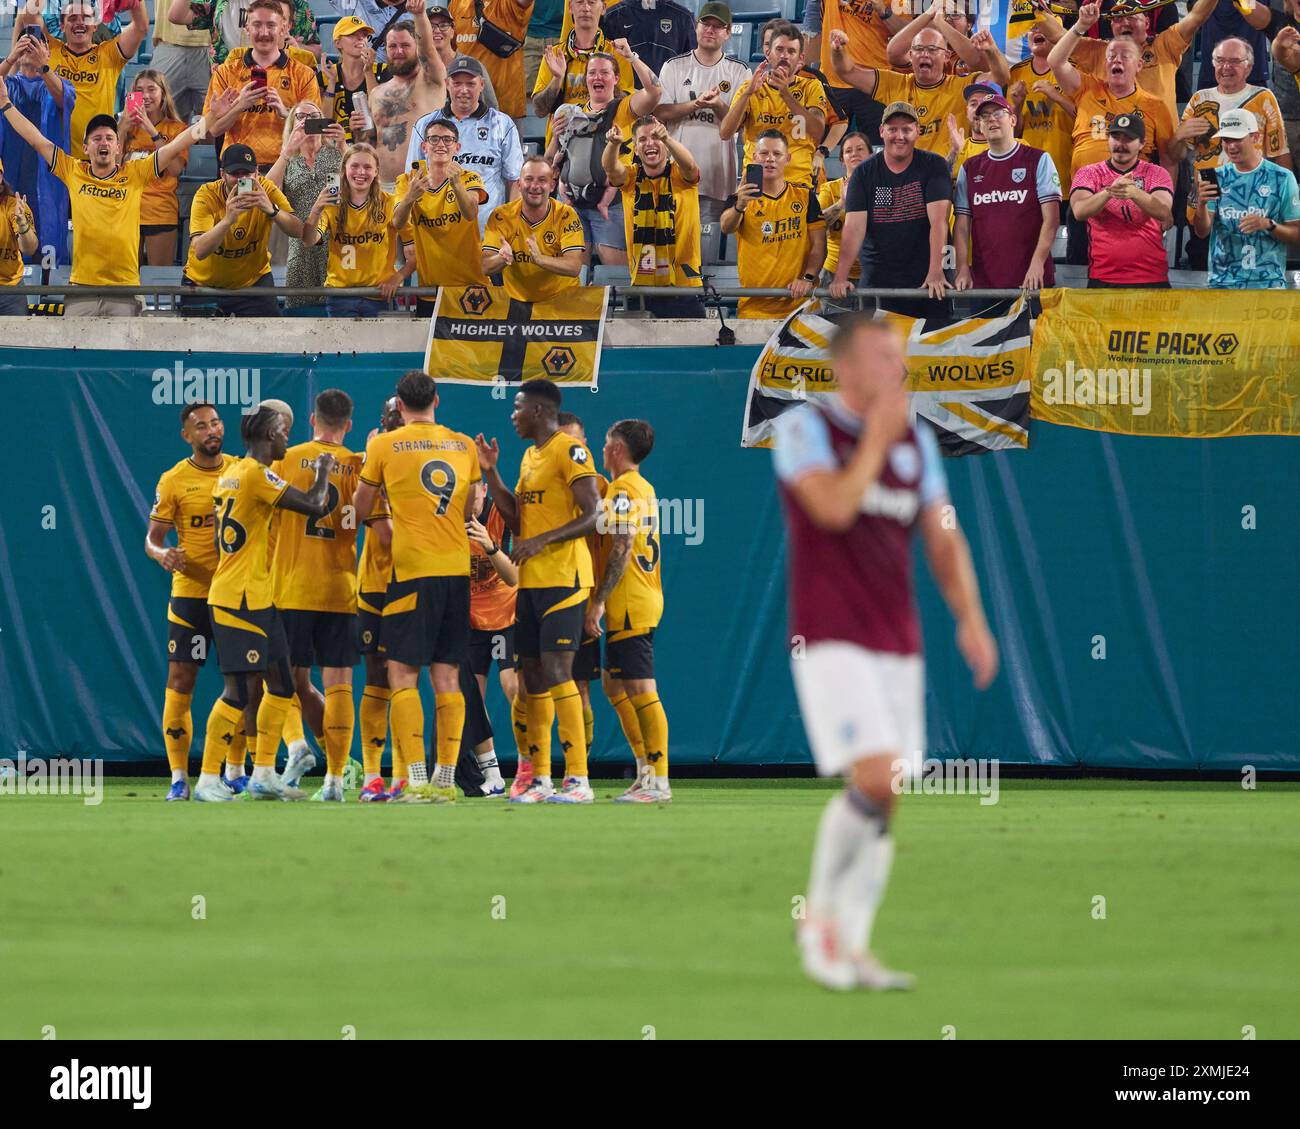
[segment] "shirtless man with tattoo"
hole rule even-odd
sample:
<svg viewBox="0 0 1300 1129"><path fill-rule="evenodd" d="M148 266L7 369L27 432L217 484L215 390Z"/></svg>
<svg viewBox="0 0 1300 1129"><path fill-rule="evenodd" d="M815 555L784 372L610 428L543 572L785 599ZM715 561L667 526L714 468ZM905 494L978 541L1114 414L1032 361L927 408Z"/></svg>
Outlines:
<svg viewBox="0 0 1300 1129"><path fill-rule="evenodd" d="M421 116L445 106L447 99L446 68L437 50L423 0L406 0L407 12L413 16L413 21L402 19L390 28L385 39L389 78L374 88L371 103L376 128L380 186L388 192L394 191L396 180L404 171L411 130Z"/></svg>

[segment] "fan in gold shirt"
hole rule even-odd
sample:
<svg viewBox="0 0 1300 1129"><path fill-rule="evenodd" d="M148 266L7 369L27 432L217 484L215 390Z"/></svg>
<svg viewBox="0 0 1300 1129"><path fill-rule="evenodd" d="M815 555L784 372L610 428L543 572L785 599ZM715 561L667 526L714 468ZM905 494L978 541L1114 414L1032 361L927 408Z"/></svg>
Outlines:
<svg viewBox="0 0 1300 1129"><path fill-rule="evenodd" d="M463 169L455 160L460 151L459 129L453 119L438 117L426 126L421 148L426 158L398 178L396 189L397 206L394 219L409 263L412 257L421 286L462 286L487 282L481 267L481 243L478 224L478 210L489 198L481 177L475 171ZM432 300L421 299L432 313Z"/></svg>
<svg viewBox="0 0 1300 1129"><path fill-rule="evenodd" d="M598 636L602 615L606 621L605 665L607 676L606 689L637 761L637 780L618 800L631 803L658 803L672 800L668 779L668 725L654 676L653 638L663 612L659 510L653 486L639 472L654 446L654 428L645 420L625 419L614 424L607 433L602 457L611 478L602 501L603 574L586 610L586 632Z"/></svg>
<svg viewBox="0 0 1300 1129"><path fill-rule="evenodd" d="M550 299L568 287L577 286L586 245L581 220L571 206L551 197L556 182L553 168L544 157L530 157L524 160L519 181L520 197L494 209L483 234L480 265L487 276L499 276L508 295L516 300L534 302Z"/></svg>
<svg viewBox="0 0 1300 1129"><path fill-rule="evenodd" d="M499 444L477 435L478 456L494 501L517 539L511 557L520 567L516 610L516 655L524 683L527 741L534 772L532 784L509 802L591 803L594 797L587 775L587 750L581 697L572 676L574 656L581 643L584 605L593 582L592 562L586 539L597 527L599 500L596 469L588 447L559 430L558 417L562 402L561 390L549 380L526 380L516 395L511 421L519 437L532 442L524 454L514 490L507 486L498 469ZM558 792L551 781L550 735L552 721L557 721L567 772Z"/></svg>
<svg viewBox="0 0 1300 1129"><path fill-rule="evenodd" d="M208 593L213 636L225 685L223 693L214 705L206 728L202 770L194 795L195 800L220 802L237 798L217 774L244 722L243 711L259 681L266 684L257 713L257 740L253 776L246 789L250 798L262 800L303 799L301 790L283 785L275 773L275 753L294 691L284 626L274 606L269 551L272 517L278 509L322 519L330 512L329 475L335 460L328 452L318 455L310 488L305 492L287 483L270 466L284 457L288 446L285 418L273 407L263 406L242 418L241 433L247 454L223 468L212 491L218 561Z"/></svg>
<svg viewBox="0 0 1300 1129"><path fill-rule="evenodd" d="M48 139L14 105L0 86L0 115L16 135L26 141L68 189L73 237L71 283L90 286L139 286L140 215L146 186L163 177L170 163L203 135L200 126L189 127L156 150L151 159L124 162L115 119L109 115L96 115L87 124L84 149L87 159L78 162ZM133 315L139 312L138 300L133 298L69 299L65 304L65 317L114 314Z"/></svg>
<svg viewBox="0 0 1300 1129"><path fill-rule="evenodd" d="M190 246L181 284L235 291L255 291L217 300L221 313L232 316L278 316L278 306L274 295L257 294L255 290L272 286L269 242L272 224L291 237L302 238L304 226L279 188L258 173L253 151L245 145L228 145L222 150L219 179L201 186L193 200L190 223ZM212 304L210 297L182 297L182 310Z"/></svg>
<svg viewBox="0 0 1300 1129"><path fill-rule="evenodd" d="M199 668L204 665L212 640L211 620L207 597L219 556L214 535L213 489L222 471L236 459L222 452L225 428L215 407L203 402L188 404L181 411L181 438L190 446L190 454L165 472L158 481L144 546L146 555L171 576L167 647L168 669L162 720L163 741L172 775L168 801L189 800L188 759L193 737L191 702ZM243 726L233 734L230 760L243 759L245 735ZM165 544L169 530L175 532L175 546Z"/></svg>
<svg viewBox="0 0 1300 1129"><path fill-rule="evenodd" d="M395 785L392 801L424 803L447 802L455 800L455 771L465 724L466 704L460 685L460 665L467 656L470 628L470 547L465 525L465 506L472 485L482 479L474 441L436 422L438 398L434 380L415 369L402 377L395 389L404 426L371 437L355 501L357 518L368 519L383 489L392 519L392 570L381 615L380 639L387 665L396 777L399 759L407 777ZM437 713L437 764L433 781L428 781L425 764L424 713L417 684L423 667L430 667Z"/></svg>
<svg viewBox="0 0 1300 1129"><path fill-rule="evenodd" d="M381 189L378 179L378 155L372 146L362 143L351 146L344 152L341 169L341 185L337 194L327 185L313 205L305 225L304 246L313 246L324 240L328 247L326 288L377 288L381 297L326 297L326 307L330 317L374 317L386 309L394 293L413 268L413 263L404 268L395 267L397 236L394 219L395 197Z"/></svg>

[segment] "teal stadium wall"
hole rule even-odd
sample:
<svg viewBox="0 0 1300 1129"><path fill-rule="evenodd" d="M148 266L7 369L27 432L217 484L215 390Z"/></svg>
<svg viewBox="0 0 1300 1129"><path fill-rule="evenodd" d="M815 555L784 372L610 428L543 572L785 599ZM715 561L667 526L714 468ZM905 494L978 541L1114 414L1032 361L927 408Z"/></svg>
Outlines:
<svg viewBox="0 0 1300 1129"><path fill-rule="evenodd" d="M1031 450L947 461L951 492L970 539L1004 666L991 691L977 696L952 642L951 623L928 579L918 586L928 652L930 752L940 756L993 756L1017 764L1158 769L1300 769L1296 678L1300 471L1295 440L1267 438L1196 440L1131 438L1036 424ZM174 406L154 404L151 371L176 359L164 354L9 349L0 354L0 443L10 459L0 526L0 753L84 755L164 763L158 724L165 674L167 577L140 550L159 472L184 456ZM576 389L565 397L595 438L617 417L644 416L657 428L657 448L645 468L661 497L703 500L703 539L693 547L679 534L662 538L667 614L656 641L659 682L670 720L675 765L803 765L810 761L791 690L785 649L783 538L768 454L737 445L754 347L607 349L598 394ZM416 355L320 356L186 356L187 366L259 368L262 396L285 398L298 413L294 441L305 440L311 399L323 387L343 387L359 404L353 447L360 447L397 375L420 362ZM481 389L446 386L439 418L458 429L498 436L510 472L523 449L509 426L509 404ZM616 763L627 758L614 714L598 693L596 760ZM193 708L199 729L219 685L212 661L200 677ZM237 407L224 408L228 450L239 452ZM490 694L494 724L507 725L499 690ZM1242 528L1246 506L1254 507L1255 529ZM51 505L55 528L41 528Z"/></svg>

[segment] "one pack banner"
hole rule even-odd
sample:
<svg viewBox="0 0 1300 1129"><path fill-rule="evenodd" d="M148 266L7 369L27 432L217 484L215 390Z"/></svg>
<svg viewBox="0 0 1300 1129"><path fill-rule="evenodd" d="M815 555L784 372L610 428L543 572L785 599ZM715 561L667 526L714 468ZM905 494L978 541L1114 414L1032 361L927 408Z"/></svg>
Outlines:
<svg viewBox="0 0 1300 1129"><path fill-rule="evenodd" d="M502 287L474 285L466 287L443 287L437 296L426 350L425 371L439 381L468 384L519 383L542 376L559 384L597 388L608 294L606 287L570 287L547 301L527 302L512 299Z"/></svg>
<svg viewBox="0 0 1300 1129"><path fill-rule="evenodd" d="M943 454L960 455L999 449L1028 447L1030 314L1022 297L1002 316L939 321L879 312L875 315L895 325L905 341L911 391L916 412L934 425ZM790 316L766 344L751 372L741 446L770 447L773 419L796 403L836 391L829 360L829 342L844 311L828 309L816 298Z"/></svg>
<svg viewBox="0 0 1300 1129"><path fill-rule="evenodd" d="M1260 290L1169 291L1056 289L1042 292L1042 314L1035 324L1032 354L1033 418L1047 422L1121 434L1191 437L1300 434L1300 303L1292 292Z"/></svg>

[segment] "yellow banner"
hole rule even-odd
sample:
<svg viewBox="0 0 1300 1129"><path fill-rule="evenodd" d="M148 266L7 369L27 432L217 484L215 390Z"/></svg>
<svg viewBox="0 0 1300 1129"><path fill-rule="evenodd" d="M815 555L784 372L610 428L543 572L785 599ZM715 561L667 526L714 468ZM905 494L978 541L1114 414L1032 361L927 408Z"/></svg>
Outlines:
<svg viewBox="0 0 1300 1129"><path fill-rule="evenodd" d="M1080 290L1057 289L1042 292L1042 315L1035 323L1032 346L1032 416L1046 422L1123 434L1199 437L1300 434L1300 301L1294 293L1268 290L1210 291Z"/></svg>
<svg viewBox="0 0 1300 1129"><path fill-rule="evenodd" d="M440 382L473 384L518 383L528 379L545 378L560 384L597 387L608 288L575 286L563 291L553 299L532 303L512 299L502 287L476 285L467 287L442 287L437 297L426 348L425 371Z"/></svg>

